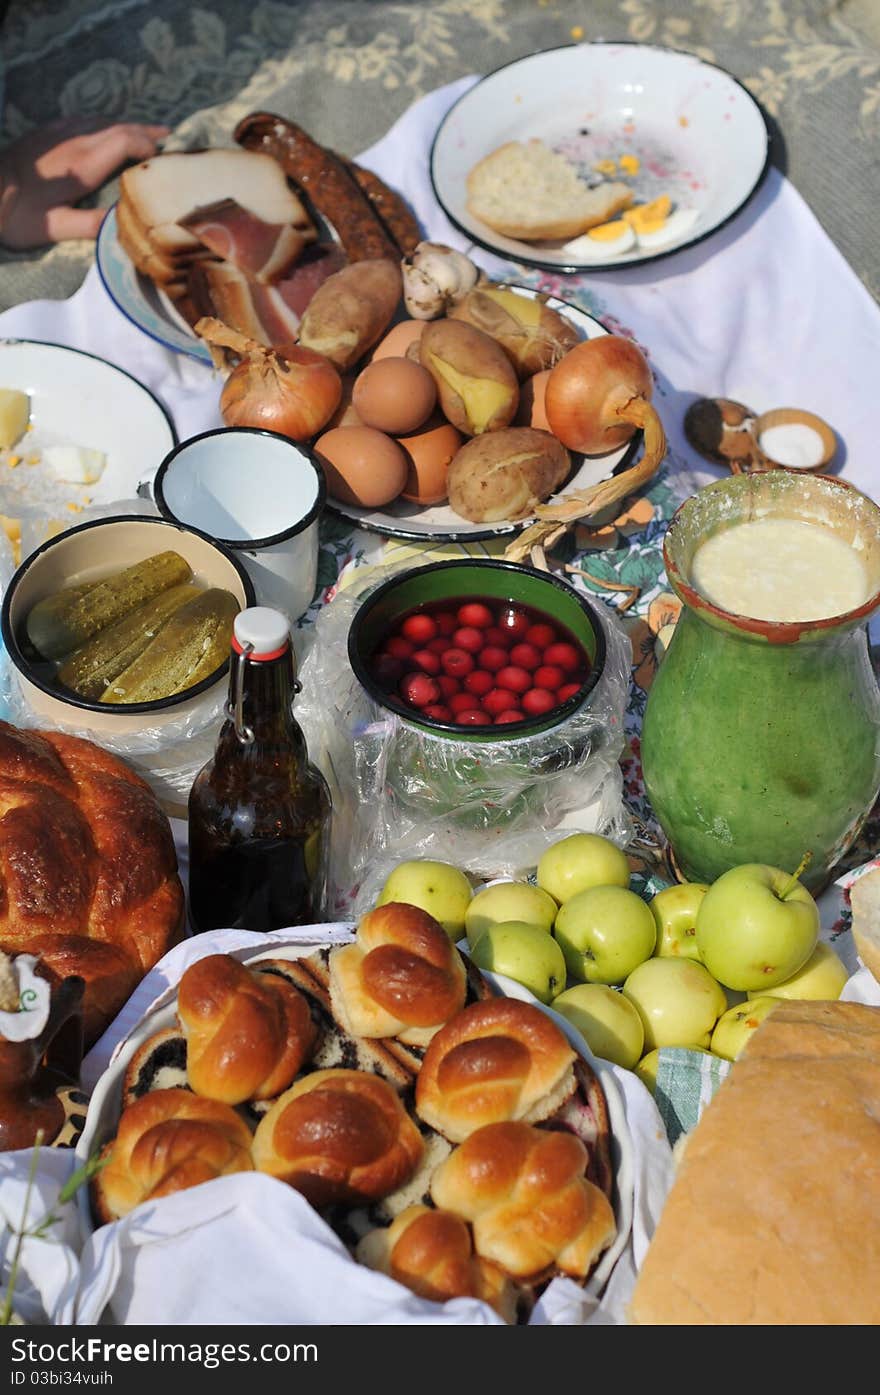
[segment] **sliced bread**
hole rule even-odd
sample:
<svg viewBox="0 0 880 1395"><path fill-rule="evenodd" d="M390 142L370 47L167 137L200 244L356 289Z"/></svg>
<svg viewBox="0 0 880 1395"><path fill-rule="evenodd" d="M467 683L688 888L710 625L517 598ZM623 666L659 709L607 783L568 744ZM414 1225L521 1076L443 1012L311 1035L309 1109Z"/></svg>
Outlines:
<svg viewBox="0 0 880 1395"><path fill-rule="evenodd" d="M467 206L472 215L503 235L523 241L535 241L574 237L597 225L607 221L632 202L632 190L620 181L606 181L592 188L586 184L569 161L537 138L523 142L507 142L473 166L467 177Z"/></svg>

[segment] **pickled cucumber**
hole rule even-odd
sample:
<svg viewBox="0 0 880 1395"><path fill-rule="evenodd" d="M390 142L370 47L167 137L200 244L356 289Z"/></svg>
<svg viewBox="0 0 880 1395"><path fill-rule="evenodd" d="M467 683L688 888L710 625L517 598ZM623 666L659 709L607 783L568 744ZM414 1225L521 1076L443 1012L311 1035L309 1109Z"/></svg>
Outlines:
<svg viewBox="0 0 880 1395"><path fill-rule="evenodd" d="M221 588L208 588L175 612L143 652L105 689L100 699L101 703L120 704L149 702L171 696L197 684L214 672L228 657L234 618L241 607L233 594Z"/></svg>
<svg viewBox="0 0 880 1395"><path fill-rule="evenodd" d="M60 659L78 649L93 635L105 629L126 614L163 591L192 578L192 570L184 558L174 551L165 551L142 560L134 565L95 582L64 589L41 600L29 611L25 626L28 639L38 653L46 659Z"/></svg>
<svg viewBox="0 0 880 1395"><path fill-rule="evenodd" d="M160 593L90 639L87 644L73 653L58 671L58 682L86 700L99 700L104 691L147 647L173 613L201 593L193 582L185 582Z"/></svg>

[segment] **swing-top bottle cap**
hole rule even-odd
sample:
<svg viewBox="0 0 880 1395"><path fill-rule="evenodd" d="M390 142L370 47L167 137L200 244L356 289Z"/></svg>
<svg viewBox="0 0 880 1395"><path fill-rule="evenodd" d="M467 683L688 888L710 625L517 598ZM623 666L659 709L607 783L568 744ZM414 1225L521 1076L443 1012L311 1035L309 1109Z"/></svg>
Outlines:
<svg viewBox="0 0 880 1395"><path fill-rule="evenodd" d="M255 606L240 611L234 619L232 645L234 652L241 653L250 649L247 657L252 661L266 661L279 657L290 645L289 621L283 613L269 607Z"/></svg>

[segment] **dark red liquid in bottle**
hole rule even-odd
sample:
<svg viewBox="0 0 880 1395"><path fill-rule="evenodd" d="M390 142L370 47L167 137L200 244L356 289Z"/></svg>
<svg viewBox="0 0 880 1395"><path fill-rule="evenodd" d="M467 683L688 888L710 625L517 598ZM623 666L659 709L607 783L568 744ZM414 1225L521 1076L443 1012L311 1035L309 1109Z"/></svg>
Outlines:
<svg viewBox="0 0 880 1395"><path fill-rule="evenodd" d="M305 739L291 712L295 689L292 653L288 642L281 653L265 658L246 657L233 650L228 716L221 730L213 758L196 777L189 798L189 913L194 933L227 927L264 932L288 926L321 922L326 910L331 801L323 775L309 762Z"/></svg>

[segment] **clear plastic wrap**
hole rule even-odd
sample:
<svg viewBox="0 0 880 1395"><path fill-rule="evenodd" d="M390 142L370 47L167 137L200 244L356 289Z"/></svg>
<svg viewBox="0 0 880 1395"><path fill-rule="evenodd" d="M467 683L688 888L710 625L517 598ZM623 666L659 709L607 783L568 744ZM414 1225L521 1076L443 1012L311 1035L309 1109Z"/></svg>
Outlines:
<svg viewBox="0 0 880 1395"><path fill-rule="evenodd" d="M453 863L478 879L527 876L548 844L574 829L600 832L620 842L628 841L632 829L622 801L622 780L618 759L624 744L623 719L630 678L631 648L624 629L606 605L590 597L605 632L607 655L601 678L585 704L567 720L536 736L491 742L457 740L422 730L373 702L352 672L347 655L348 630L363 599L377 585L413 565L368 569L359 583L358 573L319 614L300 675L303 689L295 708L313 759L328 779L334 799L331 880L337 896L332 915L358 914L373 903L389 871L398 862L413 858L432 858Z"/></svg>

